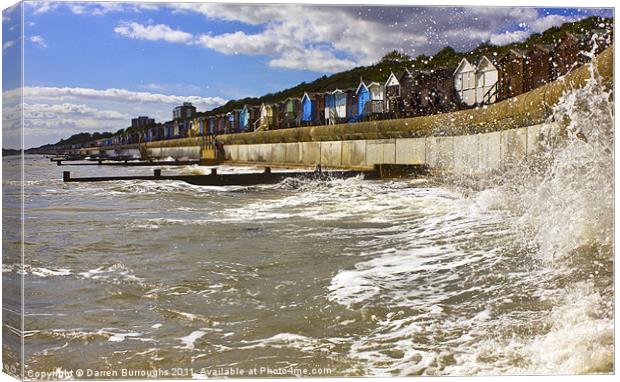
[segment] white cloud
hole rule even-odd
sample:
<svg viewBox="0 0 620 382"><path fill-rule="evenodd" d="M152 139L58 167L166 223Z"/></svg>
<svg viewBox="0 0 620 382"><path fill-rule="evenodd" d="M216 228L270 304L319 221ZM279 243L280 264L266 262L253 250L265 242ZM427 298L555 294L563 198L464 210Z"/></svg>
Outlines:
<svg viewBox="0 0 620 382"><path fill-rule="evenodd" d="M126 11L127 6L126 8L125 4L112 2L108 2L110 3L104 3L96 4L96 6L92 7L92 14L95 15L102 15L113 12L121 12Z"/></svg>
<svg viewBox="0 0 620 382"><path fill-rule="evenodd" d="M122 22L113 30L117 33L123 36L135 39L139 39L155 41L160 40L176 43L188 43L194 37L190 34L179 30L175 30L168 26L163 24L151 25L143 25L136 22Z"/></svg>
<svg viewBox="0 0 620 382"><path fill-rule="evenodd" d="M162 83L149 83L140 87L151 91L156 91L160 92L164 91L168 92L189 93L197 93L205 89L197 85L189 84Z"/></svg>
<svg viewBox="0 0 620 382"><path fill-rule="evenodd" d="M53 142L79 132L112 131L127 127L130 123L130 119L140 115L147 115L161 122L171 119L173 107L189 101L200 110L207 110L224 104L226 100L216 97L183 96L131 91L126 89L101 89L66 87L24 87L23 92L23 105L26 147L33 147ZM3 92L3 123L9 123L20 120L22 89L17 88ZM17 147L19 141L11 140L13 146ZM15 132L12 136L19 137Z"/></svg>
<svg viewBox="0 0 620 382"><path fill-rule="evenodd" d="M492 34L489 39L490 43L494 45L504 45L522 41L526 39L529 35L529 33L525 31L518 30L518 31L507 32L499 34Z"/></svg>
<svg viewBox="0 0 620 382"><path fill-rule="evenodd" d="M71 13L79 15L88 15L99 16L114 12L118 13L123 12L134 12L138 13L142 11L153 10L159 9L159 5L152 3L143 4L139 3L105 2L68 2L64 3L60 1L29 1L25 3L31 10L34 15L43 14L61 7L66 7Z"/></svg>
<svg viewBox="0 0 620 382"><path fill-rule="evenodd" d="M204 15L207 20L235 21L258 27L258 32L250 33L240 30L218 34L208 33L196 35L188 42L226 54L264 55L269 57L270 66L321 71L343 70L356 66L374 63L390 50L397 49L413 56L420 54L433 54L447 45L461 51L472 49L483 41L489 41L494 44L505 44L525 40L532 32L539 32L573 19L556 15L541 16L536 9L523 7L402 7L346 6L331 6L288 4L269 5L209 3L182 3L168 5L174 12L181 13L193 12ZM520 29L514 30L514 25L521 25Z"/></svg>
<svg viewBox="0 0 620 382"><path fill-rule="evenodd" d="M70 4L68 5L73 14L82 14L86 13L87 10L85 5L79 4Z"/></svg>
<svg viewBox="0 0 620 382"><path fill-rule="evenodd" d="M76 14L101 15L113 12L136 13L166 8L175 13L199 13L209 20L234 21L257 27L259 32L250 33L240 30L216 34L209 32L194 34L163 24L150 25L137 22L120 22L114 32L129 38L196 45L227 54L263 55L268 57L270 66L321 71L319 68L337 68L341 70L374 63L390 50L397 49L413 56L420 54L433 54L448 45L460 51L470 50L483 41L500 44L522 41L534 32L540 32L574 18L560 15L541 15L535 8L523 7L451 7L345 6L281 4L185 3L155 4L105 3L66 3L67 7ZM45 1L34 4L35 13L43 13L56 8L59 4ZM319 58L327 60L325 64L318 63ZM514 25L522 25L520 29L514 30Z"/></svg>
<svg viewBox="0 0 620 382"><path fill-rule="evenodd" d="M529 23L529 27L532 32L539 33L543 32L548 29L552 27L561 25L563 23L568 22L575 21L575 18L561 15L550 15L540 18L534 20Z"/></svg>
<svg viewBox="0 0 620 382"><path fill-rule="evenodd" d="M34 104L24 103L23 107L24 115L24 120L30 123L39 125L52 126L56 125L59 120L66 124L66 119L71 119L73 122L75 118L86 119L96 121L109 121L115 123L124 122L131 118L131 115L118 112L114 110L102 110L82 104L65 103L59 104Z"/></svg>
<svg viewBox="0 0 620 382"><path fill-rule="evenodd" d="M269 65L272 67L291 69L310 70L321 72L337 72L345 70L355 66L355 62L349 60L336 58L331 52L314 49L316 50L304 51L295 50L282 55L281 57L269 61Z"/></svg>
<svg viewBox="0 0 620 382"><path fill-rule="evenodd" d="M200 109L210 109L224 104L227 101L219 97L210 97L188 96L168 95L144 92L136 92L125 89L119 89L113 88L101 90L100 89L84 88L58 87L23 87L23 96L25 100L33 99L42 100L53 100L60 101L80 99L97 100L103 100L124 103L150 103L172 105L176 105L186 102L191 102ZM3 92L3 96L6 100L10 100L20 96L19 88Z"/></svg>
<svg viewBox="0 0 620 382"><path fill-rule="evenodd" d="M24 3L33 10L33 14L41 14L55 9L63 3L52 1L29 1Z"/></svg>
<svg viewBox="0 0 620 382"><path fill-rule="evenodd" d="M15 44L16 40L8 40L3 43L2 48L3 51L11 47Z"/></svg>
<svg viewBox="0 0 620 382"><path fill-rule="evenodd" d="M42 48L46 48L48 47L43 37L39 35L34 35L29 38L30 41L37 46L38 46Z"/></svg>

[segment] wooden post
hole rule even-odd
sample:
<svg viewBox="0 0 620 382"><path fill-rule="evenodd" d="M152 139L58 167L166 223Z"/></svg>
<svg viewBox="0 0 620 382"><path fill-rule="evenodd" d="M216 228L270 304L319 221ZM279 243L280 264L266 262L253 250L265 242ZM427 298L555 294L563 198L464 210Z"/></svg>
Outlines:
<svg viewBox="0 0 620 382"><path fill-rule="evenodd" d="M269 167L265 167L264 172L264 174L270 174L271 172L271 168Z"/></svg>
<svg viewBox="0 0 620 382"><path fill-rule="evenodd" d="M56 160L57 166L61 166L61 160L57 160L57 162Z"/></svg>
<svg viewBox="0 0 620 382"><path fill-rule="evenodd" d="M63 182L67 182L70 181L70 171L63 171Z"/></svg>
<svg viewBox="0 0 620 382"><path fill-rule="evenodd" d="M156 178L160 178L161 176L161 169L154 169L154 177Z"/></svg>

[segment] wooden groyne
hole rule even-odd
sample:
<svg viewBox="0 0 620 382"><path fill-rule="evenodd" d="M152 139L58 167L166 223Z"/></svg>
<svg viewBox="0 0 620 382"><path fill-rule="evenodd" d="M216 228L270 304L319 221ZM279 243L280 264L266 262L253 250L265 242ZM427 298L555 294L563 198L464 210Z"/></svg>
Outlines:
<svg viewBox="0 0 620 382"><path fill-rule="evenodd" d="M264 172L233 174L219 174L216 168L212 169L209 175L162 175L161 169L155 169L152 175L107 176L103 177L85 177L73 178L68 170L63 172L63 182L98 182L140 180L157 181L182 181L190 184L204 186L242 186L266 184L276 184L288 178L323 180L335 178L348 178L362 176L366 179L396 178L423 175L427 174L429 169L425 166L411 165L377 165L372 170L328 171L322 171L319 165L314 171L284 172L272 172L270 167L265 167Z"/></svg>
<svg viewBox="0 0 620 382"><path fill-rule="evenodd" d="M140 160L114 160L110 161L107 159L99 159L99 160L87 162L75 162L63 163L65 160L56 160L57 166L122 166L126 167L147 166L176 166L199 165L201 160L176 160L170 161Z"/></svg>

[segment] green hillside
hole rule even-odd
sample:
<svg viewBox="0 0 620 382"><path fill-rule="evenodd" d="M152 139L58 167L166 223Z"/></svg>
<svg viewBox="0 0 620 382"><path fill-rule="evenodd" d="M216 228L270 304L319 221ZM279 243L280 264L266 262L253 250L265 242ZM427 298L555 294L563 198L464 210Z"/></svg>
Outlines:
<svg viewBox="0 0 620 382"><path fill-rule="evenodd" d="M485 55L495 55L500 56L512 48L523 49L535 44L554 44L566 32L578 34L595 29L612 28L614 19L595 17L590 17L571 23L566 23L558 27L553 27L540 34L533 34L525 41L502 46L495 46L488 43L483 43L470 52L458 52L450 47L445 47L432 57L421 55L413 59L406 55L395 51L389 53L385 56L375 65L360 67L328 76L323 76L309 83L303 82L296 86L274 93L270 93L257 98L247 98L229 101L224 105L204 113L206 115L215 115L225 113L235 109L241 109L245 104L252 105L259 105L263 103L275 103L290 97L302 97L304 92L324 92L336 89L354 88L358 86L360 78L372 81L386 81L391 71L396 73L408 68L422 69L445 66L451 68L455 68L463 57L475 59Z"/></svg>

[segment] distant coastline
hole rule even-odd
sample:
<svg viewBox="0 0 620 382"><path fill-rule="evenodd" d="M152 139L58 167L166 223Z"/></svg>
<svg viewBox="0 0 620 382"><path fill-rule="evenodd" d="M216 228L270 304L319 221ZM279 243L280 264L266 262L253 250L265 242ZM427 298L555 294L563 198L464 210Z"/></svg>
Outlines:
<svg viewBox="0 0 620 382"><path fill-rule="evenodd" d="M3 148L2 151L2 156L13 156L22 154L22 151L24 150L16 149L7 149Z"/></svg>

